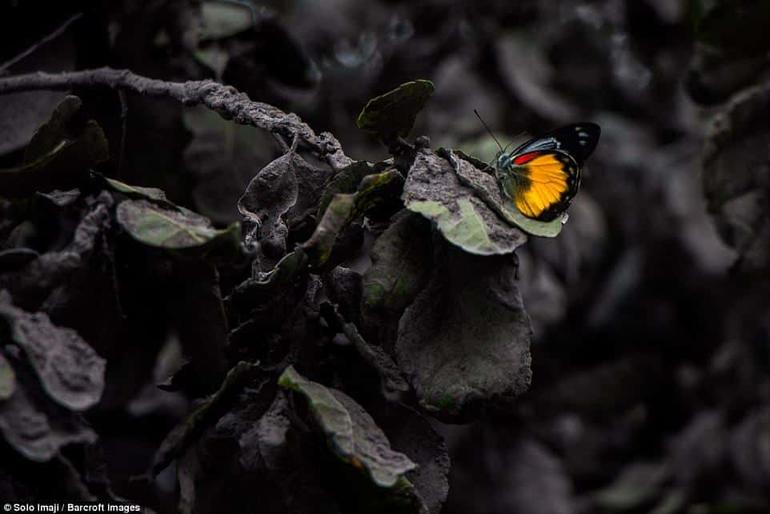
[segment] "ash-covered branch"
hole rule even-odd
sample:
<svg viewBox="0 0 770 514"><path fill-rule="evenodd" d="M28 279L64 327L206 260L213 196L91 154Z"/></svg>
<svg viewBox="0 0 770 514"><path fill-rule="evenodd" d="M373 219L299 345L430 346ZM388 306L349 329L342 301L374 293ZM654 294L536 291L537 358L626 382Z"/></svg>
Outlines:
<svg viewBox="0 0 770 514"><path fill-rule="evenodd" d="M0 78L0 94L34 90L69 90L75 88L98 88L103 87L157 97L171 98L188 106L203 105L215 111L224 118L240 124L250 125L270 131L292 140L297 137L326 160L335 169L339 169L351 163L351 159L344 154L340 144L333 135L327 132L317 134L294 113L288 114L273 106L252 100L234 88L210 80L174 82L143 77L128 70L121 70L104 67L97 69L58 73L39 72Z"/></svg>

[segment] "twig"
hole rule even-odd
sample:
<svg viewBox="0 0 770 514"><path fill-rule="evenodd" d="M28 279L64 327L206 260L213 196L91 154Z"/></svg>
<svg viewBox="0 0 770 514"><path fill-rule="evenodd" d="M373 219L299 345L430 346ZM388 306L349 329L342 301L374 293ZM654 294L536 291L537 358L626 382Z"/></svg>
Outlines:
<svg viewBox="0 0 770 514"><path fill-rule="evenodd" d="M8 68L9 68L21 61L28 56L33 53L42 46L55 39L65 32L70 25L82 17L82 13L77 13L66 20L62 25L39 41L11 59L0 65L0 75L5 74Z"/></svg>
<svg viewBox="0 0 770 514"><path fill-rule="evenodd" d="M144 77L127 70L119 70L105 67L96 69L54 74L39 72L0 78L0 94L34 90L68 90L74 88L108 88L133 92L149 96L171 98L188 106L203 105L213 110L224 118L240 124L258 127L283 136L290 141L297 137L322 157L337 171L353 162L343 151L340 144L333 135L327 132L317 134L294 113L288 114L271 105L250 100L247 95L231 87L210 80L179 82L166 81Z"/></svg>

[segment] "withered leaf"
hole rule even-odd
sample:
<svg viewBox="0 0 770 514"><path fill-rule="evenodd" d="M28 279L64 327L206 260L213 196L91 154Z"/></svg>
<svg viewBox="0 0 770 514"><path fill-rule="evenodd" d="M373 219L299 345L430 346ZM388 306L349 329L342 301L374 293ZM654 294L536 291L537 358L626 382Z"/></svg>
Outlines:
<svg viewBox="0 0 770 514"><path fill-rule="evenodd" d="M74 330L53 325L46 313L28 313L14 306L8 292L0 292L0 318L8 327L12 342L19 346L24 352L38 376L44 389L51 398L63 406L76 411L86 410L98 402L104 389L104 375L106 363Z"/></svg>

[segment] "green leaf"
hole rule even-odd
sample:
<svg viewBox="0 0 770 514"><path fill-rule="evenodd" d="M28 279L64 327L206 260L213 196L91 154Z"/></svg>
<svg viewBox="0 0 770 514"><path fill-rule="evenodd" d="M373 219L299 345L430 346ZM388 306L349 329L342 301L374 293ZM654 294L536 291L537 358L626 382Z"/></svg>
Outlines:
<svg viewBox="0 0 770 514"><path fill-rule="evenodd" d="M145 200L127 200L118 205L116 217L118 222L132 238L146 245L169 250L210 249L219 245L236 248L240 245L240 226L237 222L224 229L215 229L207 218L186 209L180 208L173 210L165 208Z"/></svg>
<svg viewBox="0 0 770 514"><path fill-rule="evenodd" d="M100 400L104 387L104 376L106 363L74 330L53 325L45 312L31 314L13 306L8 292L0 292L0 323L4 323L10 335L10 340L22 349L48 395L59 404L71 410L82 411L94 406Z"/></svg>
<svg viewBox="0 0 770 514"><path fill-rule="evenodd" d="M5 401L13 395L16 387L16 376L10 364L5 358L1 352L0 355L0 401Z"/></svg>
<svg viewBox="0 0 770 514"><path fill-rule="evenodd" d="M382 137L388 138L396 135L406 137L413 127L416 116L422 109L434 91L434 84L428 80L416 80L402 84L395 89L372 99L368 102L359 115L356 121L358 128L375 133Z"/></svg>
<svg viewBox="0 0 770 514"><path fill-rule="evenodd" d="M417 467L406 455L392 450L386 436L364 409L353 400L343 393L304 378L290 365L279 378L279 385L299 393L306 397L317 423L326 435L330 447L342 460L355 468L366 470L373 482L379 486L389 488L396 487L405 473Z"/></svg>
<svg viewBox="0 0 770 514"><path fill-rule="evenodd" d="M482 257L466 253L451 245L443 245L430 281L406 310L400 320L395 350L399 366L417 393L421 406L435 416L450 421L461 421L490 406L509 402L528 388L531 377L529 348L531 335L530 322L517 287L513 259L509 256Z"/></svg>
<svg viewBox="0 0 770 514"><path fill-rule="evenodd" d="M499 212L492 210L487 203L478 197L477 190L463 183L459 177L473 174L483 178L488 176L464 160L455 159L454 164L460 172L454 172L453 163L435 154L428 149L421 149L418 153L407 177L402 198L408 209L436 222L439 230L448 241L468 252L479 255L509 254L526 241L526 235L502 217Z"/></svg>

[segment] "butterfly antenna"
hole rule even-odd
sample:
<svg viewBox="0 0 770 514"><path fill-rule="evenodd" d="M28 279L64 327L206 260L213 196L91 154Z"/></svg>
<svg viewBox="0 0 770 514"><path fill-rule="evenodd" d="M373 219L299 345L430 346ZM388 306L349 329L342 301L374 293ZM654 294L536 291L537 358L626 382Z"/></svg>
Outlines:
<svg viewBox="0 0 770 514"><path fill-rule="evenodd" d="M476 109L473 110L475 114L481 122L490 135L498 146L500 148L501 152L505 152L502 146L486 123L481 117Z"/></svg>

